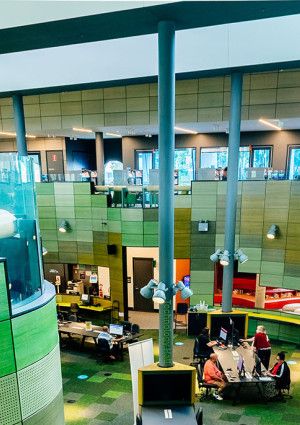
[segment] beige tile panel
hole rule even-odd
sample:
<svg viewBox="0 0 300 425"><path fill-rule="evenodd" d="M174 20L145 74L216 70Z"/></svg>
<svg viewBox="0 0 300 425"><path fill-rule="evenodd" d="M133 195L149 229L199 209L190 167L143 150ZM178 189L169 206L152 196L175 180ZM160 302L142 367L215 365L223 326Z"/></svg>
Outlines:
<svg viewBox="0 0 300 425"><path fill-rule="evenodd" d="M104 114L90 114L88 115L83 115L83 127L99 126L103 126L104 124Z"/></svg>
<svg viewBox="0 0 300 425"><path fill-rule="evenodd" d="M271 105L254 105L249 107L249 119L269 118L271 119L275 118L275 104Z"/></svg>
<svg viewBox="0 0 300 425"><path fill-rule="evenodd" d="M82 92L80 91L72 91L70 92L64 92L60 93L60 98L61 102L66 102L81 101Z"/></svg>
<svg viewBox="0 0 300 425"><path fill-rule="evenodd" d="M217 198L215 194L211 195L206 193L207 194L193 194L192 199L192 208L216 208L216 206Z"/></svg>
<svg viewBox="0 0 300 425"><path fill-rule="evenodd" d="M287 208L267 208L265 211L264 218L269 221L271 222L271 221L278 224L281 222L286 222L288 221L289 209Z"/></svg>
<svg viewBox="0 0 300 425"><path fill-rule="evenodd" d="M243 90L242 97L242 105L249 105L249 100L250 94L249 90ZM224 106L230 106L230 93L231 92L228 91L224 92Z"/></svg>
<svg viewBox="0 0 300 425"><path fill-rule="evenodd" d="M13 118L13 107L11 106L1 106L1 114L2 118Z"/></svg>
<svg viewBox="0 0 300 425"><path fill-rule="evenodd" d="M148 111L150 108L149 101L149 97L133 97L131 98L127 98L126 103L127 112L144 111Z"/></svg>
<svg viewBox="0 0 300 425"><path fill-rule="evenodd" d="M177 80L176 83L176 94L182 94L197 93L198 91L198 80L196 79L192 79L194 80Z"/></svg>
<svg viewBox="0 0 300 425"><path fill-rule="evenodd" d="M62 128L62 118L59 114L59 116L47 117L41 117L42 127L42 129L50 129L48 130L54 129L58 129Z"/></svg>
<svg viewBox="0 0 300 425"><path fill-rule="evenodd" d="M153 83L149 85L150 96L158 96L158 85L157 83Z"/></svg>
<svg viewBox="0 0 300 425"><path fill-rule="evenodd" d="M158 109L158 97L154 96L149 98L149 107L152 112L152 110L157 111Z"/></svg>
<svg viewBox="0 0 300 425"><path fill-rule="evenodd" d="M249 119L249 107L247 106L242 106L241 114L241 118L242 120L246 120ZM230 116L230 108L228 107L224 107L223 110L223 121L228 121Z"/></svg>
<svg viewBox="0 0 300 425"><path fill-rule="evenodd" d="M83 126L82 115L71 115L69 116L62 116L62 127L64 128L81 127Z"/></svg>
<svg viewBox="0 0 300 425"><path fill-rule="evenodd" d="M191 217L192 221L201 220L208 220L215 221L216 219L216 208L210 208L212 209L204 208L193 208L192 211Z"/></svg>
<svg viewBox="0 0 300 425"><path fill-rule="evenodd" d="M245 74L243 78L243 89L245 90L249 90L250 88L250 74ZM230 77L228 76L227 75L224 79L224 90L226 91L230 91Z"/></svg>
<svg viewBox="0 0 300 425"><path fill-rule="evenodd" d="M81 101L74 101L72 102L63 102L61 103L61 107L62 115L75 115L82 114L82 106Z"/></svg>
<svg viewBox="0 0 300 425"><path fill-rule="evenodd" d="M224 103L223 94L223 92L213 92L211 93L199 93L198 96L198 108L215 107L222 107Z"/></svg>
<svg viewBox="0 0 300 425"><path fill-rule="evenodd" d="M91 90L84 90L80 93L82 93L82 101L89 100L102 100L103 98L103 89L93 89Z"/></svg>
<svg viewBox="0 0 300 425"><path fill-rule="evenodd" d="M104 99L116 99L125 98L126 94L125 86L121 86L117 87L103 88Z"/></svg>
<svg viewBox="0 0 300 425"><path fill-rule="evenodd" d="M12 119L2 119L2 125L3 131L15 131L14 120Z"/></svg>
<svg viewBox="0 0 300 425"><path fill-rule="evenodd" d="M24 104L24 114L26 118L36 117L40 117L40 107L39 103L35 104L27 104L29 105Z"/></svg>
<svg viewBox="0 0 300 425"><path fill-rule="evenodd" d="M50 102L46 103L42 103L40 104L41 116L57 116L61 114L61 106L59 102Z"/></svg>
<svg viewBox="0 0 300 425"><path fill-rule="evenodd" d="M276 89L263 89L259 90L251 90L250 93L250 105L260 105L275 104L276 102Z"/></svg>
<svg viewBox="0 0 300 425"><path fill-rule="evenodd" d="M39 117L35 117L37 118L26 118L26 128L28 132L41 130L41 118Z"/></svg>
<svg viewBox="0 0 300 425"><path fill-rule="evenodd" d="M8 106L13 104L12 99L13 98L10 97L6 98L1 98L0 101L0 106Z"/></svg>
<svg viewBox="0 0 300 425"><path fill-rule="evenodd" d="M126 112L126 101L124 97L123 99L119 98L120 99L108 99L104 100L104 112L107 113L111 113Z"/></svg>
<svg viewBox="0 0 300 425"><path fill-rule="evenodd" d="M294 87L292 88L282 88L278 89L277 94L277 102L280 103L289 103L300 102L300 87Z"/></svg>
<svg viewBox="0 0 300 425"><path fill-rule="evenodd" d="M150 91L149 86L149 84L134 84L126 86L126 94L127 98L129 98L134 97L132 98L138 97L142 97L149 96Z"/></svg>
<svg viewBox="0 0 300 425"><path fill-rule="evenodd" d="M187 122L197 122L197 109L186 109L178 110L178 109L175 111L176 123Z"/></svg>
<svg viewBox="0 0 300 425"><path fill-rule="evenodd" d="M219 185L218 182L193 182L192 185L192 196L196 194L211 194L209 195L215 194L217 193L217 189Z"/></svg>
<svg viewBox="0 0 300 425"><path fill-rule="evenodd" d="M204 108L198 109L198 122L213 121L222 121L222 117L223 113L222 107L218 108Z"/></svg>
<svg viewBox="0 0 300 425"><path fill-rule="evenodd" d="M126 113L106 113L104 117L104 121L105 125L109 126L110 125L126 125Z"/></svg>
<svg viewBox="0 0 300 425"><path fill-rule="evenodd" d="M199 93L221 92L222 92L224 88L224 77L212 77L210 78L200 78L199 80L198 89Z"/></svg>
<svg viewBox="0 0 300 425"><path fill-rule="evenodd" d="M52 93L50 94L43 94L39 96L40 100L40 103L47 103L54 102L52 103L60 102L60 94L58 93Z"/></svg>
<svg viewBox="0 0 300 425"><path fill-rule="evenodd" d="M82 110L83 114L96 114L103 113L104 109L103 102L103 100L90 100L86 101L86 100L82 102Z"/></svg>
<svg viewBox="0 0 300 425"><path fill-rule="evenodd" d="M158 112L156 111L150 111L149 118L150 116L150 124L157 124L158 122Z"/></svg>
<svg viewBox="0 0 300 425"><path fill-rule="evenodd" d="M197 94L182 94L180 95L176 94L176 109L190 109L197 108Z"/></svg>
<svg viewBox="0 0 300 425"><path fill-rule="evenodd" d="M300 86L300 71L298 70L296 71L289 71L279 72L278 77L278 87L295 87Z"/></svg>
<svg viewBox="0 0 300 425"><path fill-rule="evenodd" d="M285 103L281 103L283 104L278 104L276 110L276 117L279 118L286 118L299 117L300 115L300 103L295 103L291 104Z"/></svg>
<svg viewBox="0 0 300 425"><path fill-rule="evenodd" d="M26 105L35 104L39 103L39 95L31 95L29 96L23 96L23 104Z"/></svg>
<svg viewBox="0 0 300 425"><path fill-rule="evenodd" d="M289 223L296 223L300 224L300 209L290 209L289 212Z"/></svg>
<svg viewBox="0 0 300 425"><path fill-rule="evenodd" d="M150 113L148 112L127 112L127 125L137 125L141 124L141 125L150 123Z"/></svg>
<svg viewBox="0 0 300 425"><path fill-rule="evenodd" d="M277 72L270 72L272 73L267 73L251 74L250 79L250 88L253 89L277 88L278 74Z"/></svg>

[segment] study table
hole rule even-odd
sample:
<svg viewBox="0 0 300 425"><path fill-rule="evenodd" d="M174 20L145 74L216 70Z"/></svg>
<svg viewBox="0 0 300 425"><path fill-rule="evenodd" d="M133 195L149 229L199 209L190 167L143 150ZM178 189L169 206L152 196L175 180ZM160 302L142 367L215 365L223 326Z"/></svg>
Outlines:
<svg viewBox="0 0 300 425"><path fill-rule="evenodd" d="M177 406L151 407L146 407L142 406L142 425L151 425L155 424L160 425L160 424L179 425L197 425L195 413L193 406Z"/></svg>
<svg viewBox="0 0 300 425"><path fill-rule="evenodd" d="M92 338L97 345L97 338L99 334L102 330L102 327L93 325L91 326L91 330L86 330L86 324L82 322L67 322L63 321L58 323L58 331L60 336L63 334L68 335L69 338L72 339L72 335L82 336L81 346L85 346L84 345L86 338ZM143 335L139 333L131 334L132 333L119 337L113 338L113 344L117 344L117 350L120 354L120 359L123 360L123 353L124 345L132 342L137 339L138 339Z"/></svg>

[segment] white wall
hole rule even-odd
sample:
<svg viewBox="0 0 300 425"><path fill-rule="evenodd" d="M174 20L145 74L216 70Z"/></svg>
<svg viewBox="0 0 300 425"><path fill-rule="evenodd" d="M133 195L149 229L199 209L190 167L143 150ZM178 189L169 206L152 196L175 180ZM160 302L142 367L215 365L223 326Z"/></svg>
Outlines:
<svg viewBox="0 0 300 425"><path fill-rule="evenodd" d="M0 55L0 93L18 90L35 89L76 84L115 81L119 81L122 85L122 80L157 75L157 34L67 46ZM273 63L283 62L296 61L300 60L300 15L290 16L180 31L176 32L176 73L213 70L250 65ZM69 72L75 67L77 72Z"/></svg>

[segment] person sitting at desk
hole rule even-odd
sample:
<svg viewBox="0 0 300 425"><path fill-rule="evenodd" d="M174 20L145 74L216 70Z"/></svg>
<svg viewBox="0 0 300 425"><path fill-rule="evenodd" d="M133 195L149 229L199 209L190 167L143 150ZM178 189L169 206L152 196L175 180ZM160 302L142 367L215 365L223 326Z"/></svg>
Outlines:
<svg viewBox="0 0 300 425"><path fill-rule="evenodd" d="M103 340L103 339L107 341L110 349L111 353L113 352L114 346L113 341L114 339L112 335L108 332L108 328L107 326L103 326L102 329L97 338L97 343L99 343L99 340ZM114 360L116 359L114 355L113 354L109 355L110 359Z"/></svg>
<svg viewBox="0 0 300 425"><path fill-rule="evenodd" d="M289 391L290 385L290 371L289 367L285 361L285 353L280 351L277 355L275 364L267 373L268 376L275 378L275 387L278 392L278 395L281 396L281 390L284 389L288 389Z"/></svg>
<svg viewBox="0 0 300 425"><path fill-rule="evenodd" d="M253 342L253 346L256 350L257 354L265 368L268 370L271 353L271 347L269 339L267 335L266 330L264 326L259 325L258 327L257 325L256 333L254 337L247 339L241 339L242 342Z"/></svg>
<svg viewBox="0 0 300 425"><path fill-rule="evenodd" d="M194 358L199 357L197 358L208 359L209 357L213 352L212 346L216 345L216 341L210 341L209 331L209 327L204 327L199 335L196 337L194 345Z"/></svg>
<svg viewBox="0 0 300 425"><path fill-rule="evenodd" d="M206 383L215 385L219 388L218 389L213 395L218 401L223 400L222 396L221 395L226 385L223 374L220 370L217 365L218 358L217 354L213 353L212 353L209 358L205 363L203 372L203 376L204 380Z"/></svg>

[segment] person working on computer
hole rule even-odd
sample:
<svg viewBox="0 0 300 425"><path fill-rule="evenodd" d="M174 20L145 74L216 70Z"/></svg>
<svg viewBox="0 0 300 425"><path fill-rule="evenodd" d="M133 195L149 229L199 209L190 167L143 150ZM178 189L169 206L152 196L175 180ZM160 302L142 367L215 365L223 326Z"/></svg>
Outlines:
<svg viewBox="0 0 300 425"><path fill-rule="evenodd" d="M211 355L210 353L210 358L206 361L204 366L203 375L204 380L206 383L215 385L219 388L218 389L213 395L218 401L223 400L222 395L222 393L226 385L223 374L220 370L217 365L218 358L217 354L213 353Z"/></svg>
<svg viewBox="0 0 300 425"><path fill-rule="evenodd" d="M270 359L271 353L271 345L264 326L259 325L258 327L257 325L256 333L254 337L246 339L242 339L239 341L244 342L252 342L257 354L265 368L268 370L269 366Z"/></svg>
<svg viewBox="0 0 300 425"><path fill-rule="evenodd" d="M199 335L196 337L194 345L194 358L199 357L197 358L204 359L208 359L213 352L212 346L216 345L216 342L210 340L209 329L208 327L204 327Z"/></svg>
<svg viewBox="0 0 300 425"><path fill-rule="evenodd" d="M278 392L278 395L281 396L281 390L284 389L288 389L289 391L290 385L290 370L285 360L285 353L280 351L277 355L275 364L267 373L267 375L274 378L275 380L275 387Z"/></svg>
<svg viewBox="0 0 300 425"><path fill-rule="evenodd" d="M97 342L99 345L99 341L102 340L106 340L108 343L111 353L109 357L110 359L115 360L116 358L113 354L114 346L113 342L114 338L108 331L108 327L107 326L103 326L102 329L97 338Z"/></svg>

